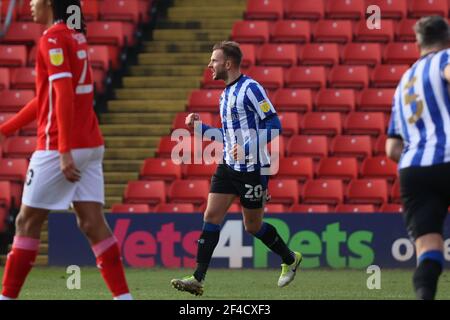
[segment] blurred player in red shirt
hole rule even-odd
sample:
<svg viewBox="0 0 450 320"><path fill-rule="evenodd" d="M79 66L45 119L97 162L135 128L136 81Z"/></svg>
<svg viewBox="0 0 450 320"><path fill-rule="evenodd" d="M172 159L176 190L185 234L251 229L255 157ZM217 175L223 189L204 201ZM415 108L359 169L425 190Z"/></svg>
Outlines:
<svg viewBox="0 0 450 320"><path fill-rule="evenodd" d="M92 73L88 56L88 47L85 35L85 28L79 0L31 0L30 4L34 21L48 27L39 41L36 60L36 97L31 101L12 119L0 127L0 142L7 136L34 120L38 122L38 141L37 148L31 159L23 193L21 209L16 221L16 233L11 251L8 256L3 278L1 299L14 299L18 297L21 288L37 256L42 225L46 219L50 210L67 210L72 202L79 226L89 241L104 279L115 299L131 299L124 272L118 244L104 218L102 209L104 202L104 185L102 165L104 151L103 140L93 108L93 86ZM77 13L67 8L74 5L78 6L80 15L77 20L72 14Z"/></svg>

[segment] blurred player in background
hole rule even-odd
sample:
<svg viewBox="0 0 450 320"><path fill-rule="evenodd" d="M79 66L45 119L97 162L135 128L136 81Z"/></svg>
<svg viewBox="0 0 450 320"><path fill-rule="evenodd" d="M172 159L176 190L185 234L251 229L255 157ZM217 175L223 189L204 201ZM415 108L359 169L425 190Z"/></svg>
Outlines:
<svg viewBox="0 0 450 320"><path fill-rule="evenodd" d="M234 201L236 197L240 197L245 228L247 232L259 239L283 260L282 271L277 286L283 287L289 284L294 278L302 257L300 253L291 251L284 242L274 227L267 223L263 222L264 208L267 193L268 175L263 173L264 168L270 167L270 156L265 149L265 141L271 141L281 130L281 124L274 108L260 84L240 72L242 53L237 42L225 41L215 45L208 68L212 71L214 80L225 80L226 87L220 99L220 112L222 124L219 134L224 144L224 163L219 164L216 172L211 179L211 187L204 216L203 230L198 242L197 261L197 267L193 276L189 276L183 279L173 279L172 284L176 289L198 295L203 294L203 285L207 270L214 250L219 240L221 225L229 208ZM200 121L199 115L192 113L187 116L186 125L192 129L195 121ZM208 135L208 131L219 131L219 129L214 130L202 123L202 134Z"/></svg>
<svg viewBox="0 0 450 320"><path fill-rule="evenodd" d="M443 227L450 203L450 98L448 87L450 80L450 52L448 48L450 37L449 27L446 19L439 16L421 18L414 27L421 57L403 76L396 90L386 145L387 156L399 163L399 171L402 199L404 207L404 216L408 233L415 243L417 259L417 267L412 279L417 299L434 299L436 293L438 280L444 266L443 245Z"/></svg>
<svg viewBox="0 0 450 320"><path fill-rule="evenodd" d="M79 17L80 26L70 26L68 21L71 17L66 8L75 4L81 11L80 0L32 0L30 4L34 21L48 27L39 41L36 60L36 68L37 74L36 87L37 96L31 101L12 119L0 127L0 141L37 118L38 128L38 141L37 148L31 159L24 188L21 209L16 221L16 232L11 251L8 255L3 277L1 299L16 299L38 253L41 228L50 210L67 210L72 202L80 229L86 236L96 257L98 266L104 279L114 298L120 300L127 300L131 299L117 242L105 220L102 210L104 202L104 187L102 165L104 151L103 140L93 108L93 83L83 17Z"/></svg>

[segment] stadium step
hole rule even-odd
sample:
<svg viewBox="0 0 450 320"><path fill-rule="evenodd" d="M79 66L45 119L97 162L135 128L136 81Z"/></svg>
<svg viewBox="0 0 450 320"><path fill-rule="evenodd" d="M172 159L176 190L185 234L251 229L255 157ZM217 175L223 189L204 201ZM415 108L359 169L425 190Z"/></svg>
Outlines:
<svg viewBox="0 0 450 320"><path fill-rule="evenodd" d="M194 18L198 17L215 19L215 18L219 19L228 18L242 19L245 6L230 6L227 1L224 1L222 5L224 7L223 10L218 10L214 5L214 3L209 3L205 6L194 6L172 7L168 9L167 17L170 19L187 18Z"/></svg>
<svg viewBox="0 0 450 320"><path fill-rule="evenodd" d="M197 76L196 77L192 77L183 76L185 77L167 76L138 77L136 76L132 77L124 77L122 81L124 88L192 88L190 89L198 88L201 82L201 77Z"/></svg>
<svg viewBox="0 0 450 320"><path fill-rule="evenodd" d="M226 7L231 6L235 7L237 6L241 6L244 11L247 0L225 0L227 1L219 0L210 0L207 2L208 6L221 7ZM205 0L175 0L174 5L178 7L192 7L197 6L204 7L205 5Z"/></svg>
<svg viewBox="0 0 450 320"><path fill-rule="evenodd" d="M105 160L142 160L154 156L156 149L154 148L107 148L104 157Z"/></svg>
<svg viewBox="0 0 450 320"><path fill-rule="evenodd" d="M160 136L169 134L171 129L171 125L147 125L129 124L125 125L109 124L103 124L100 126L102 131L105 136Z"/></svg>
<svg viewBox="0 0 450 320"><path fill-rule="evenodd" d="M187 41L219 41L224 40L229 38L230 32L229 30L206 29L202 30L194 29L155 29L153 35L154 41L178 41L182 40Z"/></svg>
<svg viewBox="0 0 450 320"><path fill-rule="evenodd" d="M123 202L122 201L122 196L110 196L112 197L107 196L109 197L105 197L105 210L109 210L112 206L114 204Z"/></svg>
<svg viewBox="0 0 450 320"><path fill-rule="evenodd" d="M115 159L113 160L104 160L103 165L104 171L106 172L123 171L134 172L138 172L143 162L142 160L119 160Z"/></svg>
<svg viewBox="0 0 450 320"><path fill-rule="evenodd" d="M114 100L108 101L108 111L111 113L136 112L147 112L176 113L182 111L184 111L186 103L187 98L181 100L118 100Z"/></svg>
<svg viewBox="0 0 450 320"><path fill-rule="evenodd" d="M176 65L178 66L164 65L161 66L157 65L146 65L142 66L130 66L129 76L179 76L183 77L188 76L200 76L205 68L201 66L189 65ZM163 47L165 53L170 51L166 51Z"/></svg>
<svg viewBox="0 0 450 320"><path fill-rule="evenodd" d="M39 254L36 258L35 263L34 261L34 266L44 266L48 265L48 255L46 254ZM6 255L1 255L0 258L0 265L5 265L6 261Z"/></svg>
<svg viewBox="0 0 450 320"><path fill-rule="evenodd" d="M139 124L172 124L175 114L173 113L156 113L152 114L146 113L113 113L109 114L105 114L101 115L102 123L107 124L126 124L130 123Z"/></svg>
<svg viewBox="0 0 450 320"><path fill-rule="evenodd" d="M105 184L127 184L128 182L129 181L138 179L138 172L105 172L104 174L105 180Z"/></svg>
<svg viewBox="0 0 450 320"><path fill-rule="evenodd" d="M105 196L107 197L122 196L125 188L126 184L106 184L105 187Z"/></svg>
<svg viewBox="0 0 450 320"><path fill-rule="evenodd" d="M159 143L160 137L154 137L156 136L148 137L143 136L141 137L116 137L106 136L105 141L106 149L111 148L152 148L157 147L158 143Z"/></svg>
<svg viewBox="0 0 450 320"><path fill-rule="evenodd" d="M165 41L156 41L152 42L144 42L143 52L154 53L163 53L161 52L174 53L180 52L193 53L198 52L211 54L211 50L214 44L213 41ZM181 69L181 65L176 67ZM199 67L199 65L195 65L194 67Z"/></svg>
<svg viewBox="0 0 450 320"><path fill-rule="evenodd" d="M157 100L186 100L192 88L166 89L160 89L162 88L155 89L151 89L145 88L143 89L119 89L115 90L116 98L122 100L142 100L146 99Z"/></svg>
<svg viewBox="0 0 450 320"><path fill-rule="evenodd" d="M176 65L180 64L183 65L188 64L199 65L203 65L206 67L209 62L211 54L209 53L142 53L138 55L138 59L140 64L151 65Z"/></svg>
<svg viewBox="0 0 450 320"><path fill-rule="evenodd" d="M200 29L205 30L203 29L216 30L220 29L223 30L231 30L233 25L236 20L234 19L213 19L215 20L207 19L202 19L182 20L178 18L175 20L165 20L157 22L157 28L164 29Z"/></svg>

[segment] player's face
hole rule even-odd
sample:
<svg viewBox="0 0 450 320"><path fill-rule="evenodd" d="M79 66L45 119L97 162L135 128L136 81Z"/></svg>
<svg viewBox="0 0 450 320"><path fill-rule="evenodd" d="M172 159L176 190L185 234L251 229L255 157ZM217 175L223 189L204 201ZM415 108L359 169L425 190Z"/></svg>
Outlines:
<svg viewBox="0 0 450 320"><path fill-rule="evenodd" d="M214 80L226 80L227 78L227 62L224 55L222 50L218 49L220 50L214 50L212 54L210 62L208 66L209 69L211 69L212 75Z"/></svg>
<svg viewBox="0 0 450 320"><path fill-rule="evenodd" d="M51 5L50 0L31 0L30 3L31 11L34 22L41 24L48 24L49 20L51 17Z"/></svg>

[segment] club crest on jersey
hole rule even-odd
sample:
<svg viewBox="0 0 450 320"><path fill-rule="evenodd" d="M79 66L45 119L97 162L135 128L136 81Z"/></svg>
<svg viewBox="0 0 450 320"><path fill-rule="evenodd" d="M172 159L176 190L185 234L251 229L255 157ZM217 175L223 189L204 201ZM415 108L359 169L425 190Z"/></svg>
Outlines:
<svg viewBox="0 0 450 320"><path fill-rule="evenodd" d="M271 107L269 103L265 100L264 100L259 103L259 105L260 109L265 113L267 113L270 109Z"/></svg>
<svg viewBox="0 0 450 320"><path fill-rule="evenodd" d="M63 48L57 48L55 49L50 49L49 52L50 60L51 64L55 66L59 66L63 64L64 60Z"/></svg>

